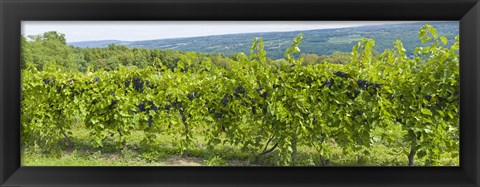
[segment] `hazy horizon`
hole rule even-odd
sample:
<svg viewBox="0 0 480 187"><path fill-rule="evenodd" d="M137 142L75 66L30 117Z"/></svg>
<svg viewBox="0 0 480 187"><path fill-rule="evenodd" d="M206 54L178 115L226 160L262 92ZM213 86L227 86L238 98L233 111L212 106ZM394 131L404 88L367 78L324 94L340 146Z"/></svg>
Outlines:
<svg viewBox="0 0 480 187"><path fill-rule="evenodd" d="M142 21L138 22L134 21L22 21L22 27L21 31L23 36L37 35L50 31L55 31L64 34L68 43L78 42L107 40L136 41L183 38L222 35L271 32L282 32L312 30L341 28L393 24L417 23L423 21L227 21Z"/></svg>

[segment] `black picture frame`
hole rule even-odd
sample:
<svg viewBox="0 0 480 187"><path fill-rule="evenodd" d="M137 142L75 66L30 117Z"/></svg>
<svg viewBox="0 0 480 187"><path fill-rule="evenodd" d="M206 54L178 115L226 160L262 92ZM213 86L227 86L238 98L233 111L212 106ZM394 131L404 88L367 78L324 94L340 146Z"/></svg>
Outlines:
<svg viewBox="0 0 480 187"><path fill-rule="evenodd" d="M0 0L0 137L0 186L167 186L435 186L476 187L480 186L480 130L479 126L480 66L480 4L478 0L157 0ZM20 167L20 33L22 20L184 20L413 20L460 20L460 77L461 81L460 154L460 167L454 167Z"/></svg>

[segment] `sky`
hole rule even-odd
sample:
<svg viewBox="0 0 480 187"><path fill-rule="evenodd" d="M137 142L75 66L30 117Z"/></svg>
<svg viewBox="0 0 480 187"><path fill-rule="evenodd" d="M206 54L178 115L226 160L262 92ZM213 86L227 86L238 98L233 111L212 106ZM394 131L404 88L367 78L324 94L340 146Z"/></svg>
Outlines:
<svg viewBox="0 0 480 187"><path fill-rule="evenodd" d="M414 21L22 21L22 35L26 36L41 34L48 31L56 31L65 34L67 42L89 41L100 40L114 40L133 41L159 39L189 37L215 35L245 33L293 31L352 27L358 26L406 23L416 22Z"/></svg>

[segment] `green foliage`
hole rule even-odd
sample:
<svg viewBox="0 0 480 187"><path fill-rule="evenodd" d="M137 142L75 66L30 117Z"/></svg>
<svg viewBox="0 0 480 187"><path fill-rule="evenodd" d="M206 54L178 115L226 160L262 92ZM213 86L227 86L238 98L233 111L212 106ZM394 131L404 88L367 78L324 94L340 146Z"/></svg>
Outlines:
<svg viewBox="0 0 480 187"><path fill-rule="evenodd" d="M204 165L207 166L227 166L228 164L227 162L220 157L218 156L215 156L211 157L211 158L204 161Z"/></svg>
<svg viewBox="0 0 480 187"><path fill-rule="evenodd" d="M314 54L303 54L303 52L300 56L303 60L302 65L312 65L322 63L342 64L344 65L349 63L351 61L351 57L350 53L339 52L335 52L330 55L319 55L321 56Z"/></svg>
<svg viewBox="0 0 480 187"><path fill-rule="evenodd" d="M221 66L214 62L214 58L200 58L198 53L182 53L173 67L163 58L157 58L143 67L122 66L108 71L95 67L87 68L86 72L70 71L52 63L46 63L40 72L35 66L27 66L22 72L22 144L30 144L34 142L44 145L47 150L59 149L55 145L65 140L71 143L72 126L79 120L92 132L91 141L101 148L107 139L115 139L119 150L124 148L129 141L126 137L135 129L145 133L142 143L143 156L152 162L158 159L156 137L160 134L170 136L179 153L186 157L201 136L209 149L213 150L220 144L238 146L244 152L257 157L264 157L275 153L277 165L298 165L298 147L312 147L320 154L320 162L326 166L332 156L332 142L340 147L344 154L360 154L362 159L369 155L372 142L383 141L387 145L396 146L409 160L408 164L413 165L415 156L426 159L424 165L438 165L440 152L459 152L459 73L458 38L450 48L445 47L446 39L436 34L434 29L427 25L420 30L419 38L425 42L430 42L430 46L416 48L414 57L407 57L401 41L395 42L394 48L377 55L373 49L375 41L363 38L353 48L347 64L323 62L304 65L304 58L296 58L303 35L298 35L286 51L284 62L272 62L267 59L262 38L255 38L252 43L249 56L239 53ZM214 157L205 163L221 164L219 157ZM114 50L127 50L119 46L109 46ZM401 140L391 138L403 136Z"/></svg>

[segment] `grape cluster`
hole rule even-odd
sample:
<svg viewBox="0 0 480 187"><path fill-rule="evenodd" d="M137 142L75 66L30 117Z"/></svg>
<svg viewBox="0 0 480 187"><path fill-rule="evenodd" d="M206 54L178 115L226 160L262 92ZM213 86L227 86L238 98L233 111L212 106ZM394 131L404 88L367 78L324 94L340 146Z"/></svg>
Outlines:
<svg viewBox="0 0 480 187"><path fill-rule="evenodd" d="M332 87L334 83L334 79L332 78L328 80L323 82L322 84L322 88L326 86L330 88L331 88L331 85Z"/></svg>
<svg viewBox="0 0 480 187"><path fill-rule="evenodd" d="M265 99L266 98L268 97L269 93L266 91L264 91L260 96Z"/></svg>
<svg viewBox="0 0 480 187"><path fill-rule="evenodd" d="M44 84L46 85L52 83L56 82L55 81L55 80L51 78L46 78L48 79L43 79Z"/></svg>
<svg viewBox="0 0 480 187"><path fill-rule="evenodd" d="M152 101L148 101L148 105L147 106L146 102L139 102L139 104L137 106L137 111L142 112L148 112L150 110L157 111L158 109L158 108ZM146 107L149 106L149 108Z"/></svg>
<svg viewBox="0 0 480 187"><path fill-rule="evenodd" d="M349 74L346 73L341 71L337 71L333 73L336 74L334 75L344 78L349 78L350 77Z"/></svg>
<svg viewBox="0 0 480 187"><path fill-rule="evenodd" d="M144 89L144 83L140 78L136 77L133 80L133 85L135 90L140 93L143 93Z"/></svg>
<svg viewBox="0 0 480 187"><path fill-rule="evenodd" d="M425 95L424 98L425 99L428 101L430 101L432 97L431 95Z"/></svg>
<svg viewBox="0 0 480 187"><path fill-rule="evenodd" d="M356 91L350 92L349 91L350 95L348 95L351 99L355 99L360 93L360 91L358 90L354 90Z"/></svg>
<svg viewBox="0 0 480 187"><path fill-rule="evenodd" d="M118 103L118 100L114 100L114 102L113 100L110 106L110 109L114 108Z"/></svg>
<svg viewBox="0 0 480 187"><path fill-rule="evenodd" d="M149 102L150 106L150 109L154 110L152 111L157 111L158 109L158 107L151 101Z"/></svg>
<svg viewBox="0 0 480 187"><path fill-rule="evenodd" d="M362 89L368 89L366 88L371 87L375 90L379 89L381 88L381 84L380 84L373 82L369 82L365 80L357 80L357 85Z"/></svg>
<svg viewBox="0 0 480 187"><path fill-rule="evenodd" d="M235 96L238 97L240 96L241 93L244 97L246 93L246 90L242 87L240 86L236 88L235 92Z"/></svg>
<svg viewBox="0 0 480 187"><path fill-rule="evenodd" d="M139 102L139 104L137 106L137 111L140 112L146 112L144 113L149 114L148 112L151 110L156 111L158 110L158 106L157 106L152 102L154 101L149 101L147 102ZM153 120L153 116L149 115L147 121L149 129L150 128L152 124ZM112 105L117 103L119 101L114 101L114 103L112 103ZM150 106L148 109L147 106ZM132 118L134 117L133 115Z"/></svg>
<svg viewBox="0 0 480 187"><path fill-rule="evenodd" d="M167 105L163 108L168 111L169 111L171 107L171 105Z"/></svg>
<svg viewBox="0 0 480 187"><path fill-rule="evenodd" d="M365 80L357 80L357 84L360 88L365 89L367 88L367 81Z"/></svg>
<svg viewBox="0 0 480 187"><path fill-rule="evenodd" d="M227 95L225 95L222 99L221 101L225 107L227 105L229 101L228 100Z"/></svg>
<svg viewBox="0 0 480 187"><path fill-rule="evenodd" d="M373 87L375 90L380 89L381 88L381 84L376 83L372 82L369 82L368 85L369 86Z"/></svg>
<svg viewBox="0 0 480 187"><path fill-rule="evenodd" d="M337 84L338 88L343 88L343 82L341 82Z"/></svg>
<svg viewBox="0 0 480 187"><path fill-rule="evenodd" d="M147 123L148 123L148 127L150 128L152 124L153 121L152 116L149 116Z"/></svg>
<svg viewBox="0 0 480 187"><path fill-rule="evenodd" d="M137 106L137 111L142 112L146 111L145 110L145 103L144 102L140 102Z"/></svg>
<svg viewBox="0 0 480 187"><path fill-rule="evenodd" d="M217 119L221 119L223 117L222 113L215 113L215 118Z"/></svg>
<svg viewBox="0 0 480 187"><path fill-rule="evenodd" d="M146 81L145 84L146 87L152 88L149 81Z"/></svg>
<svg viewBox="0 0 480 187"><path fill-rule="evenodd" d="M186 122L185 110L184 109L180 109L179 112L181 115L183 123L184 122Z"/></svg>
<svg viewBox="0 0 480 187"><path fill-rule="evenodd" d="M196 90L194 90L194 92L188 95L189 100L193 100L197 95L198 97L198 91Z"/></svg>
<svg viewBox="0 0 480 187"><path fill-rule="evenodd" d="M174 100L176 101L172 102L172 105L177 107L180 108L182 107L182 102L177 101L179 100Z"/></svg>
<svg viewBox="0 0 480 187"><path fill-rule="evenodd" d="M60 85L62 86L56 86L56 88L57 92L61 92L64 88L64 85Z"/></svg>
<svg viewBox="0 0 480 187"><path fill-rule="evenodd" d="M377 90L381 88L381 85L377 83L373 82L369 82L365 80L359 80L358 79L357 84L361 89L368 90L368 94L369 92L370 96L373 96L377 91ZM369 89L370 88L372 89Z"/></svg>

